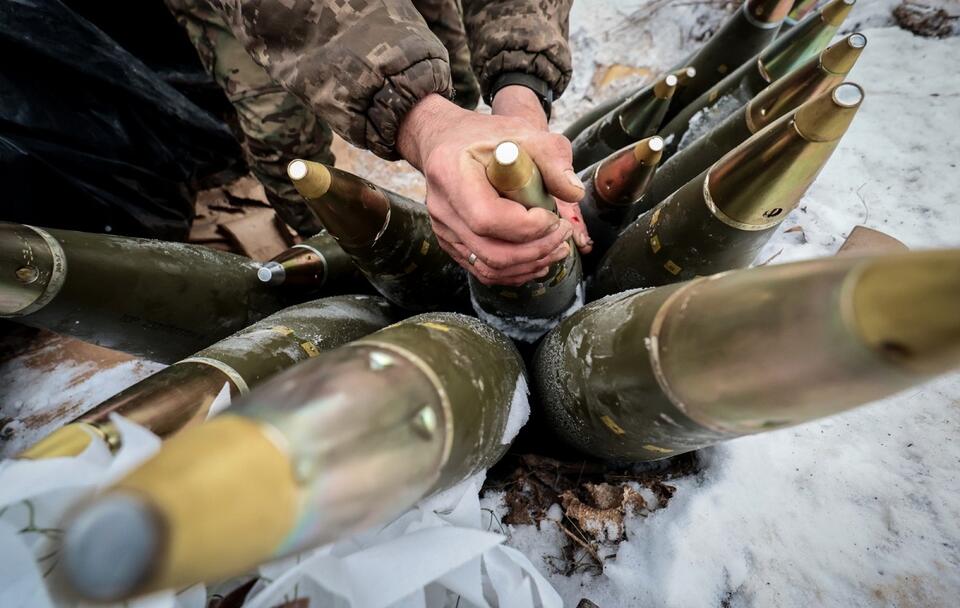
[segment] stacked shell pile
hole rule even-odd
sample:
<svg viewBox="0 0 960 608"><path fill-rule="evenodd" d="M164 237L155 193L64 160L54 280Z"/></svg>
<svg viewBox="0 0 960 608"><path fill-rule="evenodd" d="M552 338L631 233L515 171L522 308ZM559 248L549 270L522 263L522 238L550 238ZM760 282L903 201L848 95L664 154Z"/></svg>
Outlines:
<svg viewBox="0 0 960 608"><path fill-rule="evenodd" d="M960 250L885 253L751 268L759 251L800 202L854 121L866 92L845 79L868 43L860 32L834 39L855 0L832 0L805 15L790 14L790 0L748 0L700 49L646 86L591 110L567 130L587 193L580 206L596 246L582 260L574 248L543 277L522 286L483 285L469 277L438 245L425 206L341 170L304 160L291 161L288 176L326 231L263 264L193 246L10 224L0 224L0 316L173 364L92 409L21 453L21 459L73 456L98 439L117 450L121 439L109 418L116 412L162 436L165 443L157 455L68 514L62 567L69 587L89 601L119 600L156 590L229 577L260 564L386 522L421 499L497 462L512 441L511 415L532 385L537 431L561 437L573 453L622 462L659 460L745 435L796 425L868 403L960 367ZM486 169L499 194L521 205L557 211L533 160L515 141L499 144Z"/></svg>

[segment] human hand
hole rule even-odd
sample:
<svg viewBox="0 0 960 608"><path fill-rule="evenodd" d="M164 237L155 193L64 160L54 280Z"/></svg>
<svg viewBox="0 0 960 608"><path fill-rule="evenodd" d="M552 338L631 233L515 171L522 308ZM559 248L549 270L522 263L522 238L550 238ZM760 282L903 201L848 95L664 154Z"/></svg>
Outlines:
<svg viewBox="0 0 960 608"><path fill-rule="evenodd" d="M512 85L501 88L497 93L492 102L493 115L510 116L523 119L535 128L545 132L549 131L548 120L539 99L529 88L519 85ZM557 199L557 210L560 217L570 222L573 229L573 238L580 252L586 254L591 251L593 242L589 235L578 203Z"/></svg>
<svg viewBox="0 0 960 608"><path fill-rule="evenodd" d="M522 145L539 167L548 191L560 200L579 200L584 194L583 186L572 169L570 144L564 137L534 127L524 119L504 116L488 116L464 110L436 94L423 99L408 113L398 133L397 148L401 156L424 173L427 180L427 205L440 246L484 284L519 285L546 275L551 265L569 255L567 240L573 232L571 223L544 209L528 209L517 203L500 197L487 180L485 169L497 144L508 138Z"/></svg>

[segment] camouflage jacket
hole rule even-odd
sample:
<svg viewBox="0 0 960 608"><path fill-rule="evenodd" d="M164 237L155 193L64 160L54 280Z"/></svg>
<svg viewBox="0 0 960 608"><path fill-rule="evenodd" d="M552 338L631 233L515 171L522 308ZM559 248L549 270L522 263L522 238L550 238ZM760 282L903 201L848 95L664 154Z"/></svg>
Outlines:
<svg viewBox="0 0 960 608"><path fill-rule="evenodd" d="M256 61L266 69L274 79L306 103L346 140L388 159L398 158L394 150L399 125L410 108L420 99L434 92L451 98L453 92L447 51L427 26L418 8L429 16L450 0L215 0L211 2ZM571 75L571 59L567 43L568 15L573 0L462 0L463 16L474 70L485 93L499 74L509 71L529 72L548 82L557 97L565 88Z"/></svg>

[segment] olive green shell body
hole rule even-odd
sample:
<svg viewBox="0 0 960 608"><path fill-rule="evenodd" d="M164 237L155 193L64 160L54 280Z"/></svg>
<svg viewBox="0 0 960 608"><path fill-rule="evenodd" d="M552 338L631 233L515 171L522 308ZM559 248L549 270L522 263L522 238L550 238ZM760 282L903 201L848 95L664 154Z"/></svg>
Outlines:
<svg viewBox="0 0 960 608"><path fill-rule="evenodd" d="M444 489L494 464L508 449L511 437L506 437L511 408L517 399L527 398L523 363L509 339L475 319L452 313L430 313L408 319L287 370L261 386L231 408L230 414L256 420L277 433L295 470L302 492L296 522L274 556L289 554L392 519L429 494Z"/></svg>
<svg viewBox="0 0 960 608"><path fill-rule="evenodd" d="M744 230L725 223L709 207L704 195L704 183L709 171L704 171L661 204L643 214L623 231L600 264L590 288L590 300L635 288L661 286L749 265L773 234L777 226L754 230ZM785 217L787 209L779 211Z"/></svg>
<svg viewBox="0 0 960 608"><path fill-rule="evenodd" d="M106 423L110 413L118 413L164 437L195 421L200 422L208 416L211 405L226 383L233 398L243 395L266 379L300 362L379 330L396 319L390 304L380 296L356 296L335 296L290 307L268 317L137 383L79 417L76 422Z"/></svg>
<svg viewBox="0 0 960 608"><path fill-rule="evenodd" d="M700 49L675 69L690 66L696 68L696 76L683 87L679 88L672 101L665 120L669 120L732 72L762 51L775 39L782 23L762 23L750 18L745 2Z"/></svg>
<svg viewBox="0 0 960 608"><path fill-rule="evenodd" d="M641 214L653 208L716 162L728 152L748 139L753 135L746 122L746 106L742 106L713 129L684 148L659 167L646 194L625 213L624 227L635 220Z"/></svg>
<svg viewBox="0 0 960 608"><path fill-rule="evenodd" d="M586 306L559 325L544 338L533 361L532 376L536 381L535 389L546 423L566 442L589 455L611 460L646 461L659 459L721 441L725 435L703 427L684 415L663 392L656 378L646 346L654 318L662 305L680 285L673 285L639 293L634 291L609 297Z"/></svg>
<svg viewBox="0 0 960 608"><path fill-rule="evenodd" d="M239 330L292 302L257 279L258 264L247 258L198 246L124 237L57 230L42 230L15 224L0 224L0 247L4 254L4 272L7 265L37 269L37 278L24 287L31 291L32 304L13 311L4 304L0 316L12 317L23 324L46 329L161 362L173 362ZM6 271L0 291L8 294L16 278ZM26 302L18 285L19 303Z"/></svg>
<svg viewBox="0 0 960 608"><path fill-rule="evenodd" d="M512 437L505 437L510 410L516 400L526 400L526 371L518 351L505 335L472 317L453 313L428 313L408 319L355 342L359 344L390 344L415 354L432 372L444 391L451 407L451 444L449 456L431 492L443 490L464 479L495 464L506 452Z"/></svg>
<svg viewBox="0 0 960 608"><path fill-rule="evenodd" d="M686 105L664 125L659 134L665 139L664 163L676 153L695 116L702 111L709 108L711 112L704 112L698 119L707 122L696 125L701 132L706 132L748 102L773 81L784 76L824 50L838 30L838 26L829 25L823 22L819 12L814 12L786 34L778 37L753 59L749 60L698 97Z"/></svg>
<svg viewBox="0 0 960 608"><path fill-rule="evenodd" d="M484 285L470 275L470 288L474 310L480 318L517 340L525 342L533 342L556 324L572 308L582 299L581 287L583 272L580 257L571 242L571 254L553 266L545 279L530 281L520 286Z"/></svg>
<svg viewBox="0 0 960 608"><path fill-rule="evenodd" d="M763 28L753 24L746 15L744 7L729 18L721 27L699 50L667 71L675 71L691 65L697 70L696 76L676 90L664 119L669 122L689 105L699 101L699 97L763 50L777 35L778 27ZM564 135L572 141L592 125L631 97L652 86L634 89L599 104L581 116L564 130Z"/></svg>
<svg viewBox="0 0 960 608"><path fill-rule="evenodd" d="M670 99L661 99L655 96L650 89L625 102L597 122L587 128L572 141L573 153L573 167L575 171L582 171L591 165L604 159L621 149L656 133L660 126L670 104ZM631 109L631 127L627 128L620 117L628 105L639 103L642 107Z"/></svg>
<svg viewBox="0 0 960 608"><path fill-rule="evenodd" d="M585 275L590 275L608 250L616 240L619 234L621 226L624 222L626 214L630 207L623 207L598 204L596 191L592 182L585 180L586 191L584 197L580 202L580 208L588 233L593 241L591 253L580 255Z"/></svg>
<svg viewBox="0 0 960 608"><path fill-rule="evenodd" d="M600 103L581 115L563 131L564 136L572 142L576 139L589 127L593 125L627 100L633 95L638 94L647 89L652 89L653 84L650 84L640 89L632 89L622 94L610 98Z"/></svg>
<svg viewBox="0 0 960 608"><path fill-rule="evenodd" d="M400 307L413 311L445 309L459 310L468 307L468 297L466 273L450 256L440 249L425 206L382 189L390 202L390 211L386 226L371 245L359 247L343 245L343 247L373 286L386 298Z"/></svg>

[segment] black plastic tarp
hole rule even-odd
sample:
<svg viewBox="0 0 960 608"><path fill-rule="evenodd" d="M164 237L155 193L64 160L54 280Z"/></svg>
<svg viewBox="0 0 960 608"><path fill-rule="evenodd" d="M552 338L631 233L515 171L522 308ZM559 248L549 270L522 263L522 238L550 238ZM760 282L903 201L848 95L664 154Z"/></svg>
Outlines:
<svg viewBox="0 0 960 608"><path fill-rule="evenodd" d="M223 123L195 105L100 30L57 0L2 0L0 8L0 108L0 219L71 229L178 240L186 236L193 211L193 197L187 185L197 178L233 164L240 154L237 143Z"/></svg>

